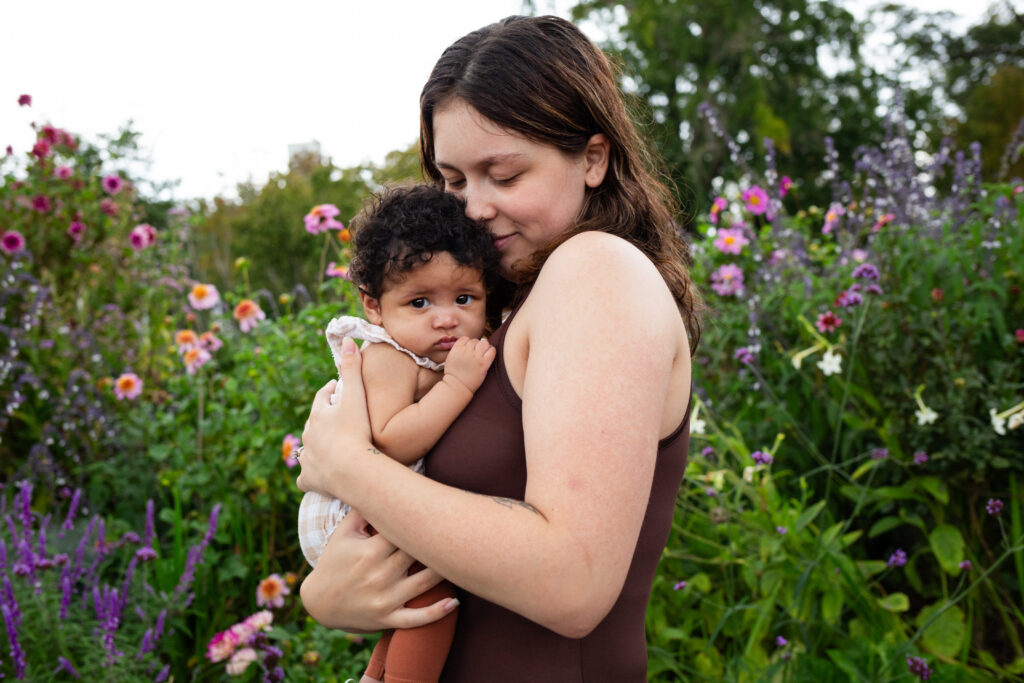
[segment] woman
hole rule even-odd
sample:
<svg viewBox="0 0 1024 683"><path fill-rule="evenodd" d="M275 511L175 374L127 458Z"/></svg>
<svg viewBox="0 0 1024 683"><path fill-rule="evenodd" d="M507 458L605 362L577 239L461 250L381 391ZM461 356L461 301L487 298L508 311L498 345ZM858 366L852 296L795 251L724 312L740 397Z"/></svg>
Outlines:
<svg viewBox="0 0 1024 683"><path fill-rule="evenodd" d="M461 609L456 637L442 681L645 680L644 614L656 565L667 538L686 456L692 351L699 336L698 300L685 269L689 253L676 235L672 205L627 114L607 59L572 23L553 17L512 17L461 38L443 53L421 95L421 156L429 178L467 201L467 214L486 223L501 253L501 272L518 285L517 307L491 339L499 354L475 398L426 459L429 479L406 470L370 445L358 352L349 343L341 367L346 389L341 406L328 405L333 381L316 394L305 434L299 487L348 500L381 534L366 538L354 517L338 529L301 591L306 608L322 624L354 630L414 627L440 618L453 606L447 601L417 609L402 605L444 576L460 588ZM430 568L406 577L414 557Z"/></svg>

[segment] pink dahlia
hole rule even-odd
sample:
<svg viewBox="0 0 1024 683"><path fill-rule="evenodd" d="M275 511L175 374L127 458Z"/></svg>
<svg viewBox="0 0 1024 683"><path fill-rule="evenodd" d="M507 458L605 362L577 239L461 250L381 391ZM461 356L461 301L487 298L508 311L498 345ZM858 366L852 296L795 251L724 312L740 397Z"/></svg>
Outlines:
<svg viewBox="0 0 1024 683"><path fill-rule="evenodd" d="M281 449L282 457L287 467L291 468L298 464L298 459L295 455L295 452L301 444L300 439L289 433L283 438Z"/></svg>
<svg viewBox="0 0 1024 683"><path fill-rule="evenodd" d="M233 313L234 317L239 323L240 329L244 334L255 328L258 323L266 318L265 314L255 301L248 299L240 301L235 308Z"/></svg>
<svg viewBox="0 0 1024 683"><path fill-rule="evenodd" d="M100 201L99 207L101 212L112 217L116 217L119 211L117 204L111 198L105 198Z"/></svg>
<svg viewBox="0 0 1024 683"><path fill-rule="evenodd" d="M209 641L206 656L212 662L219 662L228 658L234 650L239 642L237 635L229 629L228 630L217 634Z"/></svg>
<svg viewBox="0 0 1024 683"><path fill-rule="evenodd" d="M62 165L57 168L55 172L56 177L60 179L65 179L69 178L73 175L73 171L72 167L66 165Z"/></svg>
<svg viewBox="0 0 1024 683"><path fill-rule="evenodd" d="M746 205L746 209L755 215L761 215L766 213L770 207L770 205L767 193L761 188L755 185L743 192L742 198Z"/></svg>
<svg viewBox="0 0 1024 683"><path fill-rule="evenodd" d="M340 210L335 206L331 204L322 204L313 207L310 211L304 218L305 227L306 231L312 234L317 234L332 229L340 230L344 229L343 224L335 218L340 214Z"/></svg>
<svg viewBox="0 0 1024 683"><path fill-rule="evenodd" d="M199 343L201 347L212 353L220 349L223 345L223 341L216 337L212 331L203 332L199 337Z"/></svg>
<svg viewBox="0 0 1024 683"><path fill-rule="evenodd" d="M725 264L712 273L711 277L712 281L712 289L721 296L735 295L744 292L744 278L742 270L734 264Z"/></svg>
<svg viewBox="0 0 1024 683"><path fill-rule="evenodd" d="M43 195L39 195L33 198L33 208L40 213L48 213L52 208L52 204L48 196Z"/></svg>
<svg viewBox="0 0 1024 683"><path fill-rule="evenodd" d="M83 222L77 220L72 222L71 222L67 231L67 235L72 239L75 244L79 243L85 231L86 227Z"/></svg>
<svg viewBox="0 0 1024 683"><path fill-rule="evenodd" d="M728 228L720 230L714 244L722 253L736 254L740 254L743 247L749 243L748 239L744 236L742 230L737 228Z"/></svg>
<svg viewBox="0 0 1024 683"><path fill-rule="evenodd" d="M279 574L273 573L260 582L257 589L257 604L260 606L281 607L284 603L284 596L290 594L290 590L287 586L285 582Z"/></svg>
<svg viewBox="0 0 1024 683"><path fill-rule="evenodd" d="M215 306L220 300L219 293L216 287L211 284L203 284L201 283L194 286L188 296L188 300L191 306L197 310L206 310Z"/></svg>
<svg viewBox="0 0 1024 683"><path fill-rule="evenodd" d="M120 176L116 175L110 175L103 178L101 182L103 188L108 194L115 195L119 193L122 190L124 183Z"/></svg>
<svg viewBox="0 0 1024 683"><path fill-rule="evenodd" d="M4 232L0 241L0 249L7 254L13 254L25 248L26 242L24 237L20 232L13 230L9 230Z"/></svg>
<svg viewBox="0 0 1024 683"><path fill-rule="evenodd" d="M188 374L193 375L212 358L211 353L200 347L194 347L184 353L183 358Z"/></svg>
<svg viewBox="0 0 1024 683"><path fill-rule="evenodd" d="M133 400L141 394L143 383L137 374L128 372L121 375L115 380L114 387L114 391L115 397L119 400Z"/></svg>
<svg viewBox="0 0 1024 683"><path fill-rule="evenodd" d="M129 234L129 240L131 245L134 250L139 251L149 247L155 242L156 236L156 232L153 226L144 223L136 226Z"/></svg>
<svg viewBox="0 0 1024 683"><path fill-rule="evenodd" d="M49 156L52 150L50 143L45 140L39 140L33 145L32 154L37 157L40 161Z"/></svg>

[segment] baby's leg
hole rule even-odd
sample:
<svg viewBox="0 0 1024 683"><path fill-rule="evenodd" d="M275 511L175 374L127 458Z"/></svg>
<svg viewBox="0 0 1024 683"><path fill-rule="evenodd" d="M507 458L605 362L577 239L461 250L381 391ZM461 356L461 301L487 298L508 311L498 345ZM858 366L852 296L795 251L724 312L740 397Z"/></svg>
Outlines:
<svg viewBox="0 0 1024 683"><path fill-rule="evenodd" d="M298 517L298 532L301 549L310 566L315 567L324 548L333 532L351 508L337 499L327 497L316 493L310 492L305 494L300 505Z"/></svg>
<svg viewBox="0 0 1024 683"><path fill-rule="evenodd" d="M417 628L395 629L387 647L383 683L435 683L439 680L451 646L455 630L457 609L440 620ZM425 607L444 599L456 597L454 586L447 582L443 582L406 603L406 607Z"/></svg>
<svg viewBox="0 0 1024 683"><path fill-rule="evenodd" d="M375 646L373 651L366 671L360 680L360 683L380 683L384 680L385 664L389 644L394 632L393 629L384 632L382 636Z"/></svg>

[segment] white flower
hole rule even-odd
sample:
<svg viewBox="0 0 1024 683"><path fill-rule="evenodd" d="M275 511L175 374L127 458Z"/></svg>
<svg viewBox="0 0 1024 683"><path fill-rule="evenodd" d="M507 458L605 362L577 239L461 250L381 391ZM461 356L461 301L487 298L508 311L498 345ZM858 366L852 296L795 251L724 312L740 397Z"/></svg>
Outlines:
<svg viewBox="0 0 1024 683"><path fill-rule="evenodd" d="M997 414L996 409L990 409L990 416L993 428L997 434L1001 436L1006 434L1006 419Z"/></svg>
<svg viewBox="0 0 1024 683"><path fill-rule="evenodd" d="M830 349L825 352L825 353L821 361L816 364L826 377L835 374L839 374L841 371L841 356Z"/></svg>
<svg viewBox="0 0 1024 683"><path fill-rule="evenodd" d="M757 468L753 466L746 466L743 471L743 478L745 482L749 483L753 483L753 475Z"/></svg>
<svg viewBox="0 0 1024 683"><path fill-rule="evenodd" d="M708 472L705 476L706 481L710 482L713 488L720 491L724 488L725 470L718 470L716 471Z"/></svg>
<svg viewBox="0 0 1024 683"><path fill-rule="evenodd" d="M252 647L247 647L235 651L226 665L226 670L229 675L238 676L242 674L248 666L258 658L256 651Z"/></svg>
<svg viewBox="0 0 1024 683"><path fill-rule="evenodd" d="M928 425L935 422L938 417L937 413L929 407L925 406L915 412L919 427L920 426Z"/></svg>
<svg viewBox="0 0 1024 683"><path fill-rule="evenodd" d="M704 434L705 432L706 425L705 421L695 416L693 416L690 421L690 434Z"/></svg>
<svg viewBox="0 0 1024 683"><path fill-rule="evenodd" d="M1024 411L1018 412L1010 416L1008 420L1008 426L1010 430L1015 429L1024 423Z"/></svg>

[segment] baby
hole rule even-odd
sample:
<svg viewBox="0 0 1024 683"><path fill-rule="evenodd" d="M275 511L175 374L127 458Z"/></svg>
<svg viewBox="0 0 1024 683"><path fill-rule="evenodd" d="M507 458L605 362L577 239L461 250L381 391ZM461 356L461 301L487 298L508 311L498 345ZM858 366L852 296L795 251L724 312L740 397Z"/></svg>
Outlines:
<svg viewBox="0 0 1024 683"><path fill-rule="evenodd" d="M344 336L363 339L362 368L373 441L385 454L420 471L421 460L469 403L497 353L483 336L488 326L486 298L499 258L487 229L465 216L465 205L455 196L427 186L413 186L383 191L353 225L354 254L349 272L357 285L367 320L347 316L331 320L325 332L337 364L341 360L340 347ZM436 681L440 676L455 628L455 611L440 621L415 629L385 633L376 647L363 680ZM315 567L325 543L350 508L340 501L314 493L305 494L299 512L299 540L306 559ZM445 582L415 599L416 604L429 604L455 595L453 587ZM340 397L341 383L331 401Z"/></svg>

